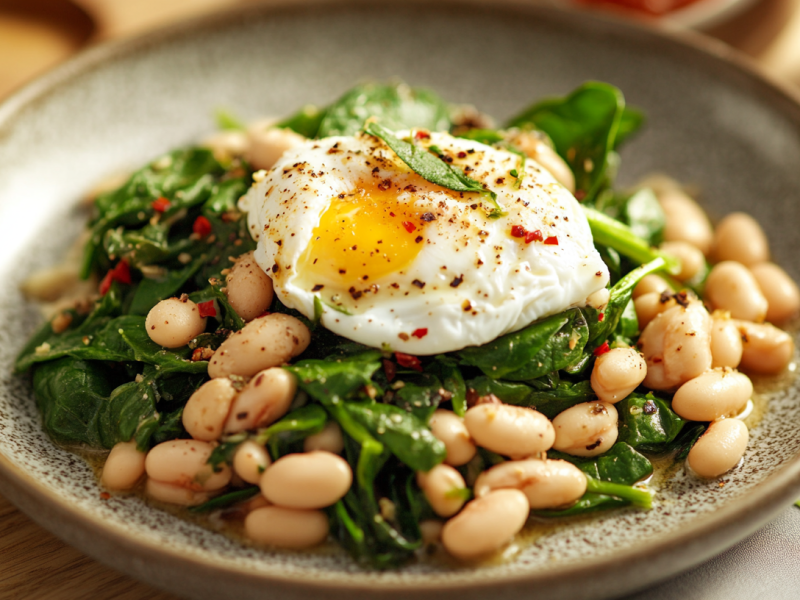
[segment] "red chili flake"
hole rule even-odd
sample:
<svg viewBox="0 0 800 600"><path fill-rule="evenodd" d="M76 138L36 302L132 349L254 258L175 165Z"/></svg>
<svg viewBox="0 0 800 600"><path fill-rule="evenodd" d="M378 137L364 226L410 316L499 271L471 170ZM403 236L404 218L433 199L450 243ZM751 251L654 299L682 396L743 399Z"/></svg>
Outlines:
<svg viewBox="0 0 800 600"><path fill-rule="evenodd" d="M534 241L539 241L539 242L543 240L543 236L540 230L535 230L533 231L526 232L525 237L525 242L530 243Z"/></svg>
<svg viewBox="0 0 800 600"><path fill-rule="evenodd" d="M411 335L418 338L418 339L422 339L424 337L428 334L428 329L426 328L419 328L414 331L413 331Z"/></svg>
<svg viewBox="0 0 800 600"><path fill-rule="evenodd" d="M604 343L593 351L593 355L597 357L610 351L609 345L607 341L604 342Z"/></svg>
<svg viewBox="0 0 800 600"><path fill-rule="evenodd" d="M99 287L99 291L101 295L105 295L109 290L113 281L117 281L121 283L128 284L132 283L129 267L127 261L121 260L116 266L108 271L102 280Z"/></svg>
<svg viewBox="0 0 800 600"><path fill-rule="evenodd" d="M396 375L396 364L389 360L384 359L382 362L383 364L384 371L387 377L387 381L391 383L394 379Z"/></svg>
<svg viewBox="0 0 800 600"><path fill-rule="evenodd" d="M602 312L598 314L598 322L602 322L603 321L605 316L603 312Z"/></svg>
<svg viewBox="0 0 800 600"><path fill-rule="evenodd" d="M409 234L410 233L416 230L416 226L412 223L408 221L403 221L402 225L406 230Z"/></svg>
<svg viewBox="0 0 800 600"><path fill-rule="evenodd" d="M395 213L391 212L388 214L392 217L395 217L396 216Z"/></svg>
<svg viewBox="0 0 800 600"><path fill-rule="evenodd" d="M526 232L525 228L519 225L514 225L511 229L511 235L514 237L521 238L525 237L527 232Z"/></svg>
<svg viewBox="0 0 800 600"><path fill-rule="evenodd" d="M428 132L421 130L417 130L415 133L415 138L418 139L428 139L430 138L430 134Z"/></svg>
<svg viewBox="0 0 800 600"><path fill-rule="evenodd" d="M157 199L151 203L152 208L157 212L162 213L171 207L171 202L166 198L162 196Z"/></svg>
<svg viewBox="0 0 800 600"><path fill-rule="evenodd" d="M574 194L575 198L580 202L581 201L585 198L587 194L584 190L580 189L578 189Z"/></svg>
<svg viewBox="0 0 800 600"><path fill-rule="evenodd" d="M111 496L108 492L101 492L100 494L100 498L103 500L108 500L112 497Z"/></svg>
<svg viewBox="0 0 800 600"><path fill-rule="evenodd" d="M417 357L399 352L395 352L395 357L399 365L408 368L421 372L423 371L423 369L420 361Z"/></svg>
<svg viewBox="0 0 800 600"><path fill-rule="evenodd" d="M558 239L557 236L550 236L544 240L544 244L547 245L559 245Z"/></svg>
<svg viewBox="0 0 800 600"><path fill-rule="evenodd" d="M214 304L214 300L203 302L198 304L199 316L202 317L216 317L217 313Z"/></svg>
<svg viewBox="0 0 800 600"><path fill-rule="evenodd" d="M210 222L206 217L202 216L198 216L193 224L193 232L201 237L205 237L212 233L212 226Z"/></svg>

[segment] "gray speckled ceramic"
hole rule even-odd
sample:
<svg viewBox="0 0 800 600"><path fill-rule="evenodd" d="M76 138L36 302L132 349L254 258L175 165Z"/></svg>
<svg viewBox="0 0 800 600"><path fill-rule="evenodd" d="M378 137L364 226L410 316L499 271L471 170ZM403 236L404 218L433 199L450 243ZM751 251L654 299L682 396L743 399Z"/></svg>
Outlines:
<svg viewBox="0 0 800 600"><path fill-rule="evenodd" d="M649 126L623 153L623 183L658 169L698 188L712 216L741 208L754 214L770 232L775 258L800 279L800 106L794 98L728 58L625 24L543 8L397 1L371 5L319 3L290 8L252 8L184 25L126 43L96 48L26 88L0 106L0 273L5 283L0 294L0 483L3 493L40 523L96 558L140 578L187 596L207 598L361 598L379 593L385 597L454 598L602 598L639 588L705 559L758 528L800 492L800 397L796 386L773 396L763 419L754 428L743 466L718 481L701 482L679 471L648 513L630 510L572 522L537 538L504 564L456 568L419 564L386 574L359 569L341 552L299 554L250 548L149 507L133 496L102 500L90 469L82 460L54 446L42 433L27 381L10 375L10 362L38 319L16 291L19 280L33 268L54 263L81 226L74 202L103 175L136 166L166 150L211 132L213 109L224 105L246 118L288 112L304 103L327 103L360 79L398 77L439 90L448 100L473 103L502 119L542 95L565 92L587 79L607 80L623 88L630 102L647 109Z"/></svg>

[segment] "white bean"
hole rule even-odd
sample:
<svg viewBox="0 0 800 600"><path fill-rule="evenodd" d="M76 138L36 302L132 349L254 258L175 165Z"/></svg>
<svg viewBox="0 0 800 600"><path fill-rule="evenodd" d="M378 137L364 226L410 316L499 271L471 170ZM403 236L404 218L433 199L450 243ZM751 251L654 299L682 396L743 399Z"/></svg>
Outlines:
<svg viewBox="0 0 800 600"><path fill-rule="evenodd" d="M496 489L509 488L519 489L526 495L531 509L552 509L572 504L585 494L587 483L586 477L581 470L567 461L553 460L528 459L520 461L508 461L490 468L479 475L474 486L475 497L481 498Z"/></svg>
<svg viewBox="0 0 800 600"><path fill-rule="evenodd" d="M714 266L708 276L705 285L704 295L713 308L728 311L733 318L757 322L762 322L766 316L768 308L767 300L762 293L755 278L747 268L740 263L732 261L724 261Z"/></svg>
<svg viewBox="0 0 800 600"><path fill-rule="evenodd" d="M647 371L647 366L643 356L633 348L614 348L602 354L596 359L591 376L591 387L601 401L615 403L627 397L645 378Z"/></svg>
<svg viewBox="0 0 800 600"><path fill-rule="evenodd" d="M135 441L116 443L108 456L103 468L101 482L104 487L114 490L128 490L134 487L145 473L145 453L139 451Z"/></svg>
<svg viewBox="0 0 800 600"><path fill-rule="evenodd" d="M423 546L432 546L438 544L441 538L443 526L443 522L435 519L427 519L420 522L419 525Z"/></svg>
<svg viewBox="0 0 800 600"><path fill-rule="evenodd" d="M214 447L211 443L196 440L177 439L161 443L151 449L146 458L145 465L147 474L150 479L195 491L214 491L225 487L231 479L231 470L226 466L222 466L220 471L215 473L212 468L207 462Z"/></svg>
<svg viewBox="0 0 800 600"><path fill-rule="evenodd" d="M713 249L712 253L715 261L735 261L747 266L751 266L769 260L769 248L766 236L757 221L747 214L739 212L730 214L720 221L714 233Z"/></svg>
<svg viewBox="0 0 800 600"><path fill-rule="evenodd" d="M655 317L642 332L638 343L647 363L647 375L644 381L646 387L657 390L671 390L709 369L712 363L711 346L711 317L699 301L690 300L686 307L680 305L669 309Z"/></svg>
<svg viewBox="0 0 800 600"><path fill-rule="evenodd" d="M582 403L572 406L555 417L552 424L555 429L555 441L553 445L553 449L575 456L595 456L603 453L610 449L616 441L618 434L617 424L618 414L613 404L598 401Z"/></svg>
<svg viewBox="0 0 800 600"><path fill-rule="evenodd" d="M187 432L195 439L206 441L213 441L220 438L232 404L237 392L229 378L216 378L207 382L194 392L185 405L182 415L182 422Z"/></svg>
<svg viewBox="0 0 800 600"><path fill-rule="evenodd" d="M270 169L286 151L305 142L306 138L288 129L273 127L268 127L258 124L248 130L249 147L246 153L246 160L256 169Z"/></svg>
<svg viewBox="0 0 800 600"><path fill-rule="evenodd" d="M773 263L766 262L751 266L751 271L768 303L766 319L773 323L781 323L796 315L800 309L800 291L795 283L783 269Z"/></svg>
<svg viewBox="0 0 800 600"><path fill-rule="evenodd" d="M555 436L552 424L544 415L530 408L491 403L493 404L480 404L469 409L465 416L465 425L475 443L496 453L514 458L525 458L546 451L552 447Z"/></svg>
<svg viewBox="0 0 800 600"><path fill-rule="evenodd" d="M251 484L259 484L263 473L271 465L271 460L265 448L251 440L247 440L239 445L234 453L233 464L233 471L244 481Z"/></svg>
<svg viewBox="0 0 800 600"><path fill-rule="evenodd" d="M148 478L145 485L145 491L146 495L161 502L183 506L195 506L207 502L211 497L209 493L202 491L198 491L179 485L163 482Z"/></svg>
<svg viewBox="0 0 800 600"><path fill-rule="evenodd" d="M220 162L227 162L236 157L241 156L247 151L249 144L246 133L241 131L223 130L203 139L202 146L211 150L215 158Z"/></svg>
<svg viewBox="0 0 800 600"><path fill-rule="evenodd" d="M321 543L327 538L329 527L328 519L324 512L313 510L303 510L274 506L255 509L246 516L244 524L246 536L255 542L281 548L294 549L301 549L313 547Z"/></svg>
<svg viewBox="0 0 800 600"><path fill-rule="evenodd" d="M176 348L186 345L205 330L207 318L200 316L198 306L186 297L180 298L171 298L161 301L150 310L146 318L145 324L147 333L152 341L166 348Z"/></svg>
<svg viewBox="0 0 800 600"><path fill-rule="evenodd" d="M250 321L262 314L270 307L273 297L273 286L272 281L255 260L253 250L237 258L236 262L227 275L225 292L229 302L238 315L245 321Z"/></svg>
<svg viewBox="0 0 800 600"><path fill-rule="evenodd" d="M501 489L469 502L460 513L445 523L442 532L442 543L450 554L462 560L473 560L498 550L510 541L523 527L528 517L529 507L527 497L521 491L514 489Z"/></svg>
<svg viewBox="0 0 800 600"><path fill-rule="evenodd" d="M291 508L304 509L316 509L332 505L346 494L352 482L352 472L347 462L337 455L322 451L315 451L310 453L290 454L275 461L263 474L260 481L261 493L275 505Z"/></svg>
<svg viewBox="0 0 800 600"><path fill-rule="evenodd" d="M311 435L305 438L304 443L304 452L311 452L316 450L325 451L335 454L340 454L344 448L344 439L339 425L334 421L328 421L320 432Z"/></svg>
<svg viewBox="0 0 800 600"><path fill-rule="evenodd" d="M747 428L741 420L729 418L711 423L707 431L697 441L689 453L687 458L689 465L695 473L702 477L713 478L722 475L737 465L743 456L749 439L749 433Z"/></svg>
<svg viewBox="0 0 800 600"><path fill-rule="evenodd" d="M747 376L732 369L726 367L708 371L684 383L676 392L673 398L672 407L677 414L687 420L700 421L712 421L722 417L736 415L752 396L753 388L751 381Z"/></svg>
<svg viewBox="0 0 800 600"><path fill-rule="evenodd" d="M671 293L672 290L668 283L661 276L650 274L641 279L634 289L633 294L633 298L635 299L645 294L652 293L660 294L665 291Z"/></svg>
<svg viewBox="0 0 800 600"><path fill-rule="evenodd" d="M602 311L607 307L610 297L610 292L608 288L602 288L594 292L587 297L586 304L588 306Z"/></svg>
<svg viewBox="0 0 800 600"><path fill-rule="evenodd" d="M446 450L445 463L454 466L460 466L466 464L475 456L477 449L471 438L464 421L453 412L442 409L437 409L429 420L429 426L434 436L445 444Z"/></svg>
<svg viewBox="0 0 800 600"><path fill-rule="evenodd" d="M712 355L712 367L726 367L737 368L741 360L743 349L741 335L734 322L730 318L730 314L723 311L715 311L712 315L711 349Z"/></svg>
<svg viewBox="0 0 800 600"><path fill-rule="evenodd" d="M535 161L551 174L554 178L572 193L575 193L575 181L573 172L567 164L544 139L532 132L517 132L509 138L509 142L524 152L527 156Z"/></svg>
<svg viewBox="0 0 800 600"><path fill-rule="evenodd" d="M253 320L222 343L209 362L208 373L211 378L233 375L251 376L265 369L282 365L305 350L310 341L310 332L302 322L292 316L274 313Z"/></svg>
<svg viewBox="0 0 800 600"><path fill-rule="evenodd" d="M684 241L672 241L661 244L660 249L663 252L679 259L681 264L681 269L679 273L673 276L680 281L687 281L693 278L705 268L705 258L703 252L695 246L688 242Z"/></svg>
<svg viewBox="0 0 800 600"><path fill-rule="evenodd" d="M660 191L658 195L658 199L665 214L666 224L664 231L664 240L668 242L675 241L685 241L700 249L707 256L712 246L713 231L706 215L693 199L680 190L674 188Z"/></svg>
<svg viewBox="0 0 800 600"><path fill-rule="evenodd" d="M224 426L224 433L229 434L264 427L277 420L287 413L296 392L297 384L295 376L291 373L281 368L276 367L264 370L254 376L236 397L233 401Z"/></svg>
<svg viewBox="0 0 800 600"><path fill-rule="evenodd" d="M460 473L451 466L444 464L439 464L427 472L417 472L416 477L417 483L436 514L442 517L449 517L457 513L462 507L466 500L466 485Z"/></svg>
<svg viewBox="0 0 800 600"><path fill-rule="evenodd" d="M777 374L783 371L790 363L794 355L795 347L793 339L789 334L767 323L760 324L743 321L734 321L741 335L743 349L742 358L739 366L743 370L761 374Z"/></svg>

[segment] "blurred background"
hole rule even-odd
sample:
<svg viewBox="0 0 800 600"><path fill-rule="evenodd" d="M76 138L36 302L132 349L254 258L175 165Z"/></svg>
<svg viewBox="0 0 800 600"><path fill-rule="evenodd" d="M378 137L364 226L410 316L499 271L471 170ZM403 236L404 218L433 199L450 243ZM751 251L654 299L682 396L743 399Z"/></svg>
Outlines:
<svg viewBox="0 0 800 600"><path fill-rule="evenodd" d="M128 37L180 20L259 0L0 0L0 98L85 47L107 40ZM602 10L646 22L653 26L695 30L722 41L750 56L765 69L782 80L800 86L800 0L545 0L551 3L579 5L589 10Z"/></svg>

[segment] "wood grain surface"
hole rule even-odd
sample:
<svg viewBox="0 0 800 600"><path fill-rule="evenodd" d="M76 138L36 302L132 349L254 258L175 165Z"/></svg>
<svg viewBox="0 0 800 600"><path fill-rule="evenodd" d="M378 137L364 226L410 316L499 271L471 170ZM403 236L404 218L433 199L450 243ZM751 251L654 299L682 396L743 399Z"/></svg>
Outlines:
<svg viewBox="0 0 800 600"><path fill-rule="evenodd" d="M48 600L77 599L106 600L177 600L176 596L162 592L104 566L67 545L31 521L0 495L0 600L23 599ZM3 11L8 3L0 0L0 97L32 76L64 59L85 44L105 39L133 35L164 24L251 0L74 0L95 22L91 36L71 34L47 19L38 23L29 19L21 26L20 15ZM743 14L711 30L710 34L749 54L774 74L794 83L800 84L800 0L761 0ZM28 6L38 4L32 0L25 0ZM2 35L12 30L14 35Z"/></svg>

